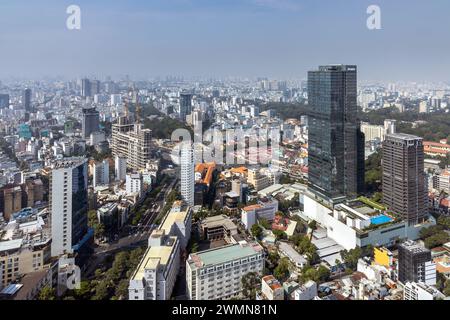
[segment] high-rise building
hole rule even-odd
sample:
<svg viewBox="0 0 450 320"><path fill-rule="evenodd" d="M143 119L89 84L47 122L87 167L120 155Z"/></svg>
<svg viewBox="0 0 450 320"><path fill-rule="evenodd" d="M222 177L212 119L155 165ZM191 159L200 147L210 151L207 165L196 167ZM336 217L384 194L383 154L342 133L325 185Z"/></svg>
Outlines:
<svg viewBox="0 0 450 320"><path fill-rule="evenodd" d="M422 282L428 285L436 285L436 265L432 260L431 251L413 241L408 241L398 246L398 280L404 284L409 281L412 282Z"/></svg>
<svg viewBox="0 0 450 320"><path fill-rule="evenodd" d="M23 91L22 102L24 108L26 112L27 113L31 113L33 112L32 107L32 93L31 89L28 88Z"/></svg>
<svg viewBox="0 0 450 320"><path fill-rule="evenodd" d="M129 117L121 116L116 123L112 124L112 150L113 156L118 156L127 159L127 164L128 168L136 170L144 169L149 160L151 160L151 145L152 131L149 129L144 129L142 124L134 123Z"/></svg>
<svg viewBox="0 0 450 320"><path fill-rule="evenodd" d="M424 155L423 138L411 135L398 133L396 134L388 134L383 144L382 168L383 172L382 179L383 201L389 209L402 216L410 225L423 221L427 214L427 195L425 182L426 176L424 172Z"/></svg>
<svg viewBox="0 0 450 320"><path fill-rule="evenodd" d="M107 160L102 160L104 161L100 162L94 164L93 177L93 186L96 187L102 185L109 185L109 161Z"/></svg>
<svg viewBox="0 0 450 320"><path fill-rule="evenodd" d="M352 65L330 65L328 66L320 66L318 70L308 72L308 100L310 112L308 117L309 123L308 159L309 165L309 182L311 190L331 201L336 201L341 198L355 196L360 192L362 187L361 183L362 179L358 180L358 174L364 171L364 141L357 118L357 67Z"/></svg>
<svg viewBox="0 0 450 320"><path fill-rule="evenodd" d="M9 102L10 98L8 94L0 94L0 109L8 108L9 106Z"/></svg>
<svg viewBox="0 0 450 320"><path fill-rule="evenodd" d="M91 91L91 95L93 96L99 94L100 92L101 85L99 80L92 80L91 82L90 80Z"/></svg>
<svg viewBox="0 0 450 320"><path fill-rule="evenodd" d="M87 97L91 97L92 96L91 83L89 79L82 79L81 82L81 96L85 98Z"/></svg>
<svg viewBox="0 0 450 320"><path fill-rule="evenodd" d="M88 179L87 160L84 158L68 158L54 162L52 167L50 185L49 210L51 214L51 231L52 237L51 252L52 256L57 256L65 254L69 254L80 249L87 239L88 231L87 219L88 205Z"/></svg>
<svg viewBox="0 0 450 320"><path fill-rule="evenodd" d="M127 163L127 159L124 157L116 156L115 159L115 175L116 181L123 181L126 179Z"/></svg>
<svg viewBox="0 0 450 320"><path fill-rule="evenodd" d="M183 199L188 205L193 206L194 204L195 175L194 160L194 154L193 149L191 144L187 143L182 143L180 153L180 164L181 186L181 195Z"/></svg>
<svg viewBox="0 0 450 320"><path fill-rule="evenodd" d="M100 131L99 130L99 112L94 108L83 108L82 113L82 132L83 138L88 139L90 138L91 133Z"/></svg>
<svg viewBox="0 0 450 320"><path fill-rule="evenodd" d="M180 117L180 118L182 121L186 121L186 116L192 113L192 94L188 93L180 93L180 104L179 108L180 112L179 111Z"/></svg>

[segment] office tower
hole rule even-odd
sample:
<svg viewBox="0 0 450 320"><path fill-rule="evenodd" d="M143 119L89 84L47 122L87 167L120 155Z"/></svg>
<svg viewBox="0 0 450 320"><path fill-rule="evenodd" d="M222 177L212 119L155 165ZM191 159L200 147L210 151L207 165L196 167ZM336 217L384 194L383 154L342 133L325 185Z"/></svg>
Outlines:
<svg viewBox="0 0 450 320"><path fill-rule="evenodd" d="M126 178L127 163L127 159L124 157L116 156L115 159L115 175L116 181L124 181Z"/></svg>
<svg viewBox="0 0 450 320"><path fill-rule="evenodd" d="M91 83L89 79L82 79L81 82L81 96L85 98L87 97L91 97L92 95L91 87Z"/></svg>
<svg viewBox="0 0 450 320"><path fill-rule="evenodd" d="M31 113L33 112L32 107L32 93L31 89L28 88L23 91L22 101L24 109L25 109L26 113Z"/></svg>
<svg viewBox="0 0 450 320"><path fill-rule="evenodd" d="M88 229L87 222L88 200L88 183L87 160L84 158L67 158L55 162L52 167L50 185L49 210L51 214L51 232L52 236L51 253L52 256L57 256L78 251L82 246L85 243Z"/></svg>
<svg viewBox="0 0 450 320"><path fill-rule="evenodd" d="M309 183L311 190L328 200L333 201L346 197L353 197L357 195L361 184L358 180L358 172L362 172L363 167L361 154L364 150L358 151L358 147L362 147L360 132L357 116L357 67L348 65L331 65L329 66L320 66L318 70L308 72L308 92L309 114L308 118L309 124L308 158L309 166Z"/></svg>
<svg viewBox="0 0 450 320"><path fill-rule="evenodd" d="M179 111L180 117L180 118L182 121L186 121L186 116L192 113L192 94L188 93L180 93L180 104L179 108L180 112Z"/></svg>
<svg viewBox="0 0 450 320"><path fill-rule="evenodd" d="M94 108L83 108L82 113L82 134L83 138L88 139L90 138L91 133L100 131L99 130L99 112Z"/></svg>
<svg viewBox="0 0 450 320"><path fill-rule="evenodd" d="M431 255L431 251L413 241L408 241L398 246L398 280L404 284L409 281L412 282L422 282L428 285L436 285L436 265L432 260Z"/></svg>
<svg viewBox="0 0 450 320"><path fill-rule="evenodd" d="M104 161L100 162L94 164L93 177L93 186L94 188L101 185L109 185L109 161L107 160L102 160Z"/></svg>
<svg viewBox="0 0 450 320"><path fill-rule="evenodd" d="M399 134L388 134L383 144L382 167L383 172L382 177L383 202L387 205L389 209L398 214L411 225L423 221L427 214L427 196L425 184L426 176L424 172L424 154L423 139L419 137L411 135L398 133Z"/></svg>
<svg viewBox="0 0 450 320"><path fill-rule="evenodd" d="M181 186L181 195L183 199L188 205L193 206L194 204L195 175L194 160L194 154L192 146L190 143L182 143L180 147L180 164Z"/></svg>
<svg viewBox="0 0 450 320"><path fill-rule="evenodd" d="M129 117L124 116L119 118L118 121L112 125L112 152L113 156L119 156L127 159L127 167L136 170L144 169L149 160L151 160L151 145L152 131L149 129L144 129L142 124L137 124L131 121Z"/></svg>
<svg viewBox="0 0 450 320"><path fill-rule="evenodd" d="M264 249L257 243L241 241L239 243L203 251L198 253L190 254L186 262L186 273L187 295L189 300L211 300L228 299L235 296L239 296L243 288L241 278L252 271L262 276L264 269Z"/></svg>
<svg viewBox="0 0 450 320"><path fill-rule="evenodd" d="M137 269L134 273L129 284L129 300L169 300L171 296L176 281L180 266L180 242L177 236L167 235L164 229L153 231L148 242L149 246L144 255Z"/></svg>
<svg viewBox="0 0 450 320"><path fill-rule="evenodd" d="M8 108L9 106L9 100L10 98L8 94L0 94L0 109Z"/></svg>
<svg viewBox="0 0 450 320"><path fill-rule="evenodd" d="M90 82L91 95L93 96L96 95L100 93L100 85L101 85L99 80L93 80L91 81Z"/></svg>

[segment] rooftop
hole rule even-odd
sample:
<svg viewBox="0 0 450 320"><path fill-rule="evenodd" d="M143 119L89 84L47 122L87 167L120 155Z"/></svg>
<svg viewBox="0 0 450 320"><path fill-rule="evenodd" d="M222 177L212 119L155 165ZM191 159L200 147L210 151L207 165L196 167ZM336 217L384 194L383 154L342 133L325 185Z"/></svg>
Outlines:
<svg viewBox="0 0 450 320"><path fill-rule="evenodd" d="M208 217L204 219L203 218L202 225L203 227L212 228L223 226L227 228L228 229L234 229L238 228L236 226L231 219L224 215L218 215L216 216Z"/></svg>
<svg viewBox="0 0 450 320"><path fill-rule="evenodd" d="M197 268L211 266L239 259L245 258L252 255L262 252L263 248L259 244L255 243L248 243L243 241L243 242L222 247L208 250L194 254L191 254L188 261L192 268Z"/></svg>
<svg viewBox="0 0 450 320"><path fill-rule="evenodd" d="M158 265L165 266L169 262L171 254L176 247L177 237L168 237L165 241L162 246L153 246L148 248L135 273L132 279L136 280L144 278L145 270L154 269L158 267Z"/></svg>

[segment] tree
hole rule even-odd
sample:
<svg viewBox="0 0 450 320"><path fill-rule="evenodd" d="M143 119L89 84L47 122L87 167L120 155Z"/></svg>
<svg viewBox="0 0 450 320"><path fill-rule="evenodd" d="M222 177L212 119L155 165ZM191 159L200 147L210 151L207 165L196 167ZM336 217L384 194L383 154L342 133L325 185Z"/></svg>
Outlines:
<svg viewBox="0 0 450 320"><path fill-rule="evenodd" d="M356 248L348 250L344 250L340 252L343 261L348 269L352 270L356 269L357 264L359 259L363 256L363 252L361 248L360 247L356 247Z"/></svg>
<svg viewBox="0 0 450 320"><path fill-rule="evenodd" d="M329 269L326 267L322 265L320 265L317 271L318 275L318 280L322 282L324 282L328 280L330 276L331 273Z"/></svg>
<svg viewBox="0 0 450 320"><path fill-rule="evenodd" d="M443 227L447 230L450 230L450 217L447 217L442 215L442 216L439 217L437 221L437 224Z"/></svg>
<svg viewBox="0 0 450 320"><path fill-rule="evenodd" d="M44 301L51 300L56 300L56 290L53 288L49 286L45 286L40 292L38 296L38 300L46 300Z"/></svg>
<svg viewBox="0 0 450 320"><path fill-rule="evenodd" d="M287 235L284 231L280 230L274 230L272 231L276 238L276 240L280 240L287 239Z"/></svg>
<svg viewBox="0 0 450 320"><path fill-rule="evenodd" d="M95 293L93 297L92 296L92 300L105 300L107 299L109 294L109 290L107 281L100 281L97 285L95 289Z"/></svg>
<svg viewBox="0 0 450 320"><path fill-rule="evenodd" d="M120 298L124 298L128 297L128 290L129 280L127 279L122 279L117 286L115 290L115 296L120 299Z"/></svg>
<svg viewBox="0 0 450 320"><path fill-rule="evenodd" d="M271 226L267 219L263 218L260 218L262 219L258 219L260 220L258 221L261 226L265 229L270 229L271 227Z"/></svg>
<svg viewBox="0 0 450 320"><path fill-rule="evenodd" d="M424 243L427 248L430 249L440 246L450 241L450 237L445 231L441 231L429 237L424 240Z"/></svg>
<svg viewBox="0 0 450 320"><path fill-rule="evenodd" d="M419 233L419 235L421 239L425 239L434 235L437 234L443 230L444 230L444 227L441 225L437 225L421 229Z"/></svg>
<svg viewBox="0 0 450 320"><path fill-rule="evenodd" d="M450 280L447 280L445 283L445 288L444 286L443 294L447 297L449 297L450 295Z"/></svg>
<svg viewBox="0 0 450 320"><path fill-rule="evenodd" d="M88 281L81 281L79 289L75 289L74 292L74 297L78 300L84 300L89 298L92 288L91 287L91 283Z"/></svg>
<svg viewBox="0 0 450 320"><path fill-rule="evenodd" d="M260 283L260 278L257 273L251 272L243 276L241 280L242 285L243 289L243 293L244 297L249 298L247 299L254 300L256 297L256 292L259 287Z"/></svg>
<svg viewBox="0 0 450 320"><path fill-rule="evenodd" d="M274 277L275 277L280 281L286 281L289 276L289 260L286 258L282 258L280 261L280 263L278 265L274 270Z"/></svg>
<svg viewBox="0 0 450 320"><path fill-rule="evenodd" d="M317 228L317 222L314 220L312 220L308 225L308 226L311 230L310 239L311 242L312 240L313 234L314 232Z"/></svg>
<svg viewBox="0 0 450 320"><path fill-rule="evenodd" d="M251 233L255 238L259 238L261 235L263 231L261 227L257 224L254 224L251 228Z"/></svg>

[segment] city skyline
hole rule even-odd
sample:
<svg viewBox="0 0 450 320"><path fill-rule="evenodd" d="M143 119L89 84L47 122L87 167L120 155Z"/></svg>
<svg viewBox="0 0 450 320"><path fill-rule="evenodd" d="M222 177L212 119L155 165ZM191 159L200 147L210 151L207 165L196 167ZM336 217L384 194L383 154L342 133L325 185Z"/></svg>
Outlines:
<svg viewBox="0 0 450 320"><path fill-rule="evenodd" d="M359 66L361 80L417 81L447 81L450 68L444 56L449 49L443 40L450 26L444 16L450 4L440 0L425 4L417 1L378 1L381 11L381 30L369 30L366 25L368 7L373 1L347 1L345 7L331 1L322 2L285 0L199 1L184 0L116 3L101 1L89 2L82 0L76 3L81 9L81 30L66 29L67 8L72 2L47 0L29 4L23 1L3 2L0 6L0 39L7 50L1 51L0 58L9 63L1 67L4 77L35 78L58 75L75 77L94 76L101 78L128 74L135 79L169 75L209 77L251 77L266 76L279 79L304 77L311 66L322 64L355 64Z"/></svg>

